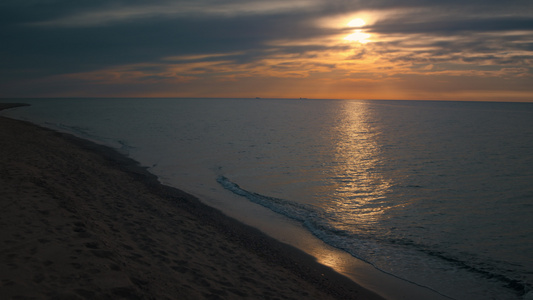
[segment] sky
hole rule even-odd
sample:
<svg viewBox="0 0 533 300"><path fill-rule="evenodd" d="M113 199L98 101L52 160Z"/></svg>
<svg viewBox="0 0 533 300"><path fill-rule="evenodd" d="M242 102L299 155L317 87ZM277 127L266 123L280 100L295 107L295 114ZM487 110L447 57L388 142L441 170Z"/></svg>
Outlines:
<svg viewBox="0 0 533 300"><path fill-rule="evenodd" d="M533 102L533 1L529 0L204 0L76 0L1 0L0 5L0 97L195 97L383 99L501 101Z"/></svg>

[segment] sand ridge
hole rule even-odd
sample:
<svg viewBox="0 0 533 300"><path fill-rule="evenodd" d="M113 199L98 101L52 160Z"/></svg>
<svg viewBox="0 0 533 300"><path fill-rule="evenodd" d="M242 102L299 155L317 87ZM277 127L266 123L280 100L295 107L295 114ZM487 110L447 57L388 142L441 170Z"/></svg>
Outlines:
<svg viewBox="0 0 533 300"><path fill-rule="evenodd" d="M376 295L360 287L348 279L317 263L307 254L272 239L255 229L242 224L201 203L195 198L181 191L159 184L156 178L135 162L109 148L23 122L0 117L0 294L2 299L52 298L57 299L380 299Z"/></svg>

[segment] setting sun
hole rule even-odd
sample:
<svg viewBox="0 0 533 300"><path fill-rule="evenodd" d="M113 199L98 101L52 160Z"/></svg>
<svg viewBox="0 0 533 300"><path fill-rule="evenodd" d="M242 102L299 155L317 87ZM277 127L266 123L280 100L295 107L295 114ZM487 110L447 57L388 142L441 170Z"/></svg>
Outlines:
<svg viewBox="0 0 533 300"><path fill-rule="evenodd" d="M350 27L361 27L365 25L366 25L366 23L363 19L359 18L356 18L352 20L346 24Z"/></svg>
<svg viewBox="0 0 533 300"><path fill-rule="evenodd" d="M369 42L368 38L370 37L370 34L364 33L360 30L356 30L355 32L351 34L344 38L345 40L354 41L365 44Z"/></svg>
<svg viewBox="0 0 533 300"><path fill-rule="evenodd" d="M356 29L358 30L355 30L349 35L344 38L345 40L358 42L364 44L369 42L368 37L369 39L370 35L371 34L365 33L360 29ZM351 28L360 28L367 24L366 23L363 19L359 18L355 18L348 22L347 26Z"/></svg>

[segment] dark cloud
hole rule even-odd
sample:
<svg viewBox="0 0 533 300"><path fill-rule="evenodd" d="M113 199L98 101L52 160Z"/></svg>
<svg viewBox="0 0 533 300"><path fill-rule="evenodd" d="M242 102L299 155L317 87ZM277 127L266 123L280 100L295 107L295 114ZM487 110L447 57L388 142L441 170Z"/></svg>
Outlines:
<svg viewBox="0 0 533 300"><path fill-rule="evenodd" d="M0 39L6 41L0 52L2 56L0 63L4 77L22 76L27 77L87 71L118 65L147 62L156 62L168 56L238 52L244 52L238 57L233 58L238 61L246 61L262 53L270 41L303 39L328 34L328 30L310 26L305 21L311 16L306 12L290 11L273 14L249 13L229 16L225 13L218 14L179 14L179 5L175 14L166 14L164 10L147 13L141 16L126 17L111 21L84 24L74 23L84 14L109 16L107 12L111 11L112 16L131 13L131 7L136 12L143 12L144 7L130 1L8 1L3 3L1 16L3 29L0 34ZM287 47L284 51L306 51L302 48ZM198 6L198 1L181 1L187 9L187 2ZM325 48L322 46L312 46L308 49ZM151 2L152 8L157 7L156 2ZM160 5L171 3L163 0ZM217 5L225 2L219 1Z"/></svg>
<svg viewBox="0 0 533 300"><path fill-rule="evenodd" d="M457 64L462 63L468 65L470 69L483 69L483 66L490 65L497 67L513 66L528 69L533 59L531 48L533 41L533 17L527 13L529 7L533 9L531 2L517 1L511 1L504 4L496 1L486 1L482 2L470 1L459 8L460 2L452 1L441 2L431 1L408 1L401 4L407 10L401 10L365 27L366 31L381 37L383 41L378 41L371 46L374 52L386 59L393 62L406 62L420 64L424 63L435 64Z"/></svg>
<svg viewBox="0 0 533 300"><path fill-rule="evenodd" d="M529 18L502 18L478 19L458 19L436 20L421 20L414 19L410 15L399 18L382 20L373 25L368 27L369 32L385 34L399 33L408 34L417 33L446 34L453 34L463 32L492 32L520 30L533 30L533 17Z"/></svg>

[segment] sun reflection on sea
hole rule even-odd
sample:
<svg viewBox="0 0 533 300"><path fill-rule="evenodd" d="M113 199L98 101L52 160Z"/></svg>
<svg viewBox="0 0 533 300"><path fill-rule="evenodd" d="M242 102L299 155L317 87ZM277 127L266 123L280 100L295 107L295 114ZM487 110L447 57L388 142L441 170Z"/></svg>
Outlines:
<svg viewBox="0 0 533 300"><path fill-rule="evenodd" d="M379 171L380 157L380 148L376 140L378 133L374 128L370 116L371 112L366 102L345 102L340 112L336 127L331 130L332 139L335 143L334 149L335 163L329 167L326 175L331 184L324 187L324 193L330 193L329 201L322 203L322 207L337 218L336 223L342 228L353 228L352 224L360 229L369 228L373 223L377 222L386 208L382 200L391 185L389 181L384 178Z"/></svg>
<svg viewBox="0 0 533 300"><path fill-rule="evenodd" d="M375 251L373 242L367 242L369 236L376 234L376 230L390 207L385 201L392 185L392 181L382 174L383 162L379 137L381 132L372 108L366 101L343 101L338 103L335 113L336 119L330 124L323 140L331 143L328 166L324 166L319 183L312 188L318 201L313 203L323 211L315 234L319 234L324 241L334 244L337 249L342 249L348 252L326 250L319 248L307 249L319 262L333 268L340 273L353 275L363 268L365 263L352 261L349 249L356 248L369 256ZM366 279L358 277L361 281Z"/></svg>

